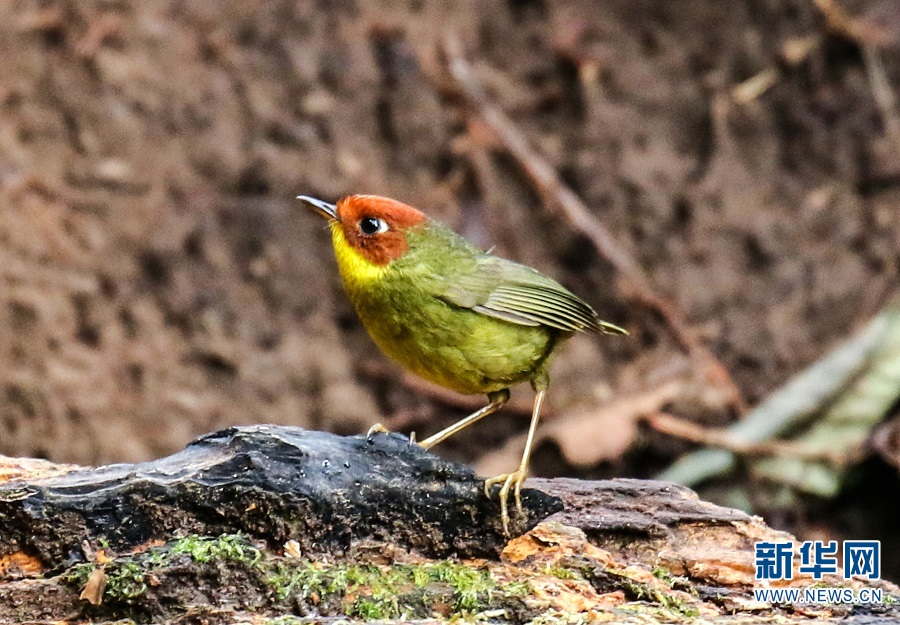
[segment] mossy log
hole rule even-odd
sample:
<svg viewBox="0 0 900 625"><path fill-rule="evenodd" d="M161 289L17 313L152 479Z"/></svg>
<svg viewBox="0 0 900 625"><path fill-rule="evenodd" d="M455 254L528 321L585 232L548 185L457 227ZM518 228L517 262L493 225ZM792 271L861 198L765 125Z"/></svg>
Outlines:
<svg viewBox="0 0 900 625"><path fill-rule="evenodd" d="M794 539L767 527L761 519L702 501L690 489L667 483L626 479L594 482L567 479L531 480L523 493L524 515L512 525L517 536L509 541L500 528L497 499L484 497L483 483L466 467L439 459L398 435L344 437L287 427L257 426L228 429L200 438L178 454L150 463L87 468L0 457L0 622L50 623L65 619L107 624L123 618L156 623L292 623L292 619L352 617L368 621L391 619L426 622L460 616L525 624L537 619L547 623L602 620L626 623L689 622L789 622L815 616L870 622L900 618L898 588L887 582L876 583L890 599L879 605L816 607L766 604L753 600L753 542ZM821 583L860 588L862 582L834 577ZM814 580L797 577L791 584L808 585Z"/></svg>
<svg viewBox="0 0 900 625"><path fill-rule="evenodd" d="M178 453L159 460L135 465L119 464L91 469L81 469L41 479L13 480L0 485L0 553L23 552L39 557L49 568L80 558L83 542L106 544L119 551L175 536L244 533L275 545L294 539L305 554L343 554L362 541L373 540L392 544L429 556L496 557L507 542L500 523L498 501L484 496L483 484L468 467L432 455L397 433L347 437L285 426L256 426L228 429L201 437ZM563 507L560 501L537 490L522 490L523 516L514 515L511 529L517 536Z"/></svg>

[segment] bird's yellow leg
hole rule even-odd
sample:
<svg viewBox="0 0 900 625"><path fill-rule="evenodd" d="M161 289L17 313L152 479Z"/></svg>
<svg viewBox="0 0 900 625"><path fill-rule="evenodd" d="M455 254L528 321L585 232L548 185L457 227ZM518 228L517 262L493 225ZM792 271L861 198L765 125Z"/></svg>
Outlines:
<svg viewBox="0 0 900 625"><path fill-rule="evenodd" d="M521 487L527 476L527 469L536 429L539 421L540 411L547 389L540 389L536 393L531 421L521 462L517 470L511 473L501 475L485 480L484 486L485 494L490 498L490 488L496 483L504 483L499 492L499 497L501 509L501 518L504 534L509 535L508 497L510 489L514 486L514 494L517 512L523 514L521 499Z"/></svg>
<svg viewBox="0 0 900 625"><path fill-rule="evenodd" d="M490 403L486 406L420 442L419 445L425 449L428 449L470 425L495 412L504 406L509 400L510 394L508 389L505 389L488 394L488 398Z"/></svg>

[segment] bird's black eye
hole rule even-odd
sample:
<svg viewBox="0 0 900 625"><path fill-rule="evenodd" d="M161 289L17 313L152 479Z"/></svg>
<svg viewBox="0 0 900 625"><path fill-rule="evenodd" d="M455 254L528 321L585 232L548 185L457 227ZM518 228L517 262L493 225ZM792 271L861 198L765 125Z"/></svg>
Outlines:
<svg viewBox="0 0 900 625"><path fill-rule="evenodd" d="M370 235L378 234L388 230L388 225L384 220L373 217L365 217L360 220L359 228L363 234Z"/></svg>

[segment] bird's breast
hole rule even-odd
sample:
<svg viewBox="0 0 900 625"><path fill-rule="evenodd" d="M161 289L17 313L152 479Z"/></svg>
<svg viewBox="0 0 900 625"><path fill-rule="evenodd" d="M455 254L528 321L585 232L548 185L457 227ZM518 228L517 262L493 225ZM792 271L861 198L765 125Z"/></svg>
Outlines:
<svg viewBox="0 0 900 625"><path fill-rule="evenodd" d="M471 310L454 306L422 291L413 285L388 274L378 280L345 282L348 295L368 333L383 352L414 373L432 382L457 391L470 394L491 392L531 378L543 364L558 339L553 331L543 327L518 325L483 315Z"/></svg>

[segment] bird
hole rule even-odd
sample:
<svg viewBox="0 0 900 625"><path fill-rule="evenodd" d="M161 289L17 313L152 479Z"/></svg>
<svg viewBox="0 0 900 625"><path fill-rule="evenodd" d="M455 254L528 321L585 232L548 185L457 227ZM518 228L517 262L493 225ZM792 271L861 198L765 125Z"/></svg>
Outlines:
<svg viewBox="0 0 900 625"><path fill-rule="evenodd" d="M521 461L515 470L484 480L484 492L489 499L493 485L501 484L498 494L503 532L509 536L508 498L512 489L518 514L522 515L521 492L542 407L549 383L548 358L563 341L575 333L628 334L622 327L602 320L591 306L554 280L528 266L484 252L453 231L412 206L387 197L360 194L346 196L334 204L307 195L296 196L307 207L328 221L334 252L345 291L366 331L383 353L418 376L459 393L487 395L487 405L417 444L427 449L502 408L509 400L511 386L528 381L535 392L531 420ZM368 432L388 431L377 423Z"/></svg>

